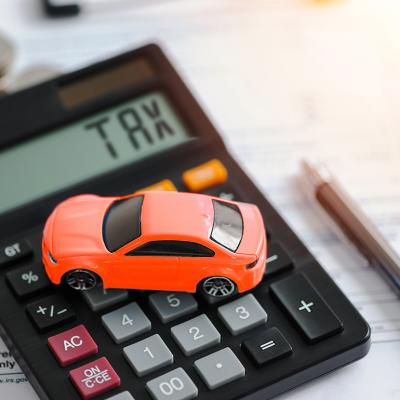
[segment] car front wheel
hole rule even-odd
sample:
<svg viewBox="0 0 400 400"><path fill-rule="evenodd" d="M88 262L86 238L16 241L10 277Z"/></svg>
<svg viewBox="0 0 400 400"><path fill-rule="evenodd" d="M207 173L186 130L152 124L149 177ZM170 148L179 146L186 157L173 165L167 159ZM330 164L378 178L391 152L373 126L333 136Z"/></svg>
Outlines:
<svg viewBox="0 0 400 400"><path fill-rule="evenodd" d="M97 274L87 270L81 269L77 269L68 272L65 276L64 280L66 284L75 290L86 291L91 289L95 287L99 283L99 279Z"/></svg>
<svg viewBox="0 0 400 400"><path fill-rule="evenodd" d="M219 298L223 298L232 295L236 290L236 286L234 282L230 279L225 277L220 276L211 277L207 278L201 282L200 287L204 294L213 297Z"/></svg>

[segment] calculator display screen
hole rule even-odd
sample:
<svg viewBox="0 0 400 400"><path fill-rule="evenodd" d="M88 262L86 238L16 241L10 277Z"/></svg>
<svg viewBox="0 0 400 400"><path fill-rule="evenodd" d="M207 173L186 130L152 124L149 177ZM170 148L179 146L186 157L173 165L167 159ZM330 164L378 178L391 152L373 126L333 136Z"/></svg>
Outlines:
<svg viewBox="0 0 400 400"><path fill-rule="evenodd" d="M0 213L41 197L74 185L91 178L172 148L192 139L187 130L166 96L159 92L152 92L96 114L4 150L0 152Z"/></svg>

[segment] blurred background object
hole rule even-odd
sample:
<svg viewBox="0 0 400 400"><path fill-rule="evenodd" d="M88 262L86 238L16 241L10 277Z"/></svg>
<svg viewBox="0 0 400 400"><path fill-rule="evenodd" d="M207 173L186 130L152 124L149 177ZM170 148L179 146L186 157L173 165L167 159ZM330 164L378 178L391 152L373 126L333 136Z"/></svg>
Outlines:
<svg viewBox="0 0 400 400"><path fill-rule="evenodd" d="M15 54L14 53L14 46L10 39L2 33L0 33L0 94L6 90L7 86L8 74L10 70L13 63Z"/></svg>

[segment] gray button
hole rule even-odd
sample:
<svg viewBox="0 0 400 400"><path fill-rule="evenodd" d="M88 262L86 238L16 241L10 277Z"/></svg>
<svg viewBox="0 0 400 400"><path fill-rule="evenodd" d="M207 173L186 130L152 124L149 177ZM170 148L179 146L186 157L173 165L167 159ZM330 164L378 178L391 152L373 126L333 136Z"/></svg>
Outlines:
<svg viewBox="0 0 400 400"><path fill-rule="evenodd" d="M244 376L245 374L245 369L239 360L230 348L227 347L198 360L194 364L195 368L209 389L214 389L231 382Z"/></svg>
<svg viewBox="0 0 400 400"><path fill-rule="evenodd" d="M104 289L101 285L89 290L81 292L83 296L86 301L91 309L96 312L108 307L119 303L128 299L128 291L119 289Z"/></svg>
<svg viewBox="0 0 400 400"><path fill-rule="evenodd" d="M194 318L171 328L171 334L185 355L188 356L216 344L220 343L221 338L220 334L206 315L202 314Z"/></svg>
<svg viewBox="0 0 400 400"><path fill-rule="evenodd" d="M237 335L267 322L267 314L256 299L251 293L236 300L222 306L218 307L218 313L229 330L233 335Z"/></svg>
<svg viewBox="0 0 400 400"><path fill-rule="evenodd" d="M138 376L142 376L173 363L173 355L158 334L156 334L143 340L128 346L123 349L125 357Z"/></svg>
<svg viewBox="0 0 400 400"><path fill-rule="evenodd" d="M147 388L154 400L190 400L196 398L198 394L198 389L185 371L181 367L176 369L146 383Z"/></svg>
<svg viewBox="0 0 400 400"><path fill-rule="evenodd" d="M107 398L106 400L134 400L134 399L131 394L127 391L123 391L125 392L122 392L113 396Z"/></svg>
<svg viewBox="0 0 400 400"><path fill-rule="evenodd" d="M129 304L102 316L102 322L105 327L116 343L120 343L150 330L151 328L151 322L140 308L137 303L133 302Z"/></svg>
<svg viewBox="0 0 400 400"><path fill-rule="evenodd" d="M197 311L198 305L196 301L192 295L188 293L162 292L158 292L149 296L150 304L159 317L164 324L178 318L189 314Z"/></svg>

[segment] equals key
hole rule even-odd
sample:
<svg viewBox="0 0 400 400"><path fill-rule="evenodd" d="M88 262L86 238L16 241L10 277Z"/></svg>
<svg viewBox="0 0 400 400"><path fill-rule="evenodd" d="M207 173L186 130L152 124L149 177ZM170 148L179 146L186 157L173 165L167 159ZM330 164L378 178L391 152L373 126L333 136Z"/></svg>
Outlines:
<svg viewBox="0 0 400 400"><path fill-rule="evenodd" d="M288 356L292 353L292 347L277 327L272 327L243 342L242 346L243 350L253 361L257 366L261 366L272 361Z"/></svg>

